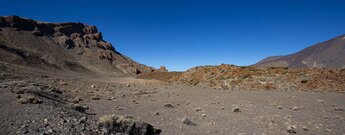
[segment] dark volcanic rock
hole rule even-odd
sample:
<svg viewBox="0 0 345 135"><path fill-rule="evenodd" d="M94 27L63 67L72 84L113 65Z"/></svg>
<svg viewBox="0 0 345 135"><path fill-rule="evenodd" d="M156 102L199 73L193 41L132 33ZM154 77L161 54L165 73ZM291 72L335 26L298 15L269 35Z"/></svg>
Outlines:
<svg viewBox="0 0 345 135"><path fill-rule="evenodd" d="M71 34L76 33L82 34L80 35L82 36L88 34L97 34L99 38L99 34L97 29L95 26L91 26L80 23L71 23L73 22L65 23L48 23L35 21L31 19L22 18L18 16L9 16L7 17L1 17L0 26L1 27L14 29L18 31L32 31L37 34L42 35L40 36L46 35L55 36L53 35L66 36L71 36Z"/></svg>
<svg viewBox="0 0 345 135"><path fill-rule="evenodd" d="M196 126L197 124L192 121L191 120L187 118L183 118L182 123L186 125L192 126Z"/></svg>
<svg viewBox="0 0 345 135"><path fill-rule="evenodd" d="M39 104L43 102L43 101L36 97L32 96L26 96L28 97L23 97L18 99L18 103L25 104L31 103L32 104Z"/></svg>
<svg viewBox="0 0 345 135"><path fill-rule="evenodd" d="M161 133L161 131L160 129L156 129L151 125L145 122L137 121L132 117L130 116L122 116L110 115L108 116L104 116L100 118L99 123L98 125L101 130L102 133L101 134L107 135L112 134L116 134L135 135L157 135Z"/></svg>
<svg viewBox="0 0 345 135"><path fill-rule="evenodd" d="M8 63L42 67L47 67L57 69L65 69L80 72L89 72L91 71L104 74L134 74L152 72L156 69L138 63L116 51L112 44L103 40L102 33L97 30L97 27L77 22L57 23L50 23L37 21L16 16L7 16L5 17L0 17L0 61L4 61Z"/></svg>

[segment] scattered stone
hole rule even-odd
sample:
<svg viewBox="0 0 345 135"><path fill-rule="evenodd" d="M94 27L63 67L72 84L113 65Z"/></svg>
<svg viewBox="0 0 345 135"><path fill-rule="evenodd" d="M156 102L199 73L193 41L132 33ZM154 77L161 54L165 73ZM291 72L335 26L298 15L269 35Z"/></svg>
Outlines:
<svg viewBox="0 0 345 135"><path fill-rule="evenodd" d="M12 90L13 93L18 94L31 93L41 91L41 88L36 86L30 85L31 86L27 86Z"/></svg>
<svg viewBox="0 0 345 135"><path fill-rule="evenodd" d="M46 128L49 124L48 121L48 120L46 117L44 120L43 118L43 121Z"/></svg>
<svg viewBox="0 0 345 135"><path fill-rule="evenodd" d="M208 116L206 114L202 114L203 118L204 117Z"/></svg>
<svg viewBox="0 0 345 135"><path fill-rule="evenodd" d="M62 80L60 80L59 84L62 85L67 85L68 83Z"/></svg>
<svg viewBox="0 0 345 135"><path fill-rule="evenodd" d="M87 119L87 118L88 117L85 116L81 117L78 121L79 124L86 123Z"/></svg>
<svg viewBox="0 0 345 135"><path fill-rule="evenodd" d="M337 115L332 118L334 119L338 119L338 120L343 118L338 115Z"/></svg>
<svg viewBox="0 0 345 135"><path fill-rule="evenodd" d="M100 97L96 96L92 96L91 99L94 100L100 100Z"/></svg>
<svg viewBox="0 0 345 135"><path fill-rule="evenodd" d="M49 134L53 134L54 132L54 130L50 129L46 130L46 133Z"/></svg>
<svg viewBox="0 0 345 135"><path fill-rule="evenodd" d="M278 109L283 109L283 107L281 106L277 106Z"/></svg>
<svg viewBox="0 0 345 135"><path fill-rule="evenodd" d="M232 112L237 112L235 113L240 112L241 112L239 107L238 106L234 106L232 110L234 111Z"/></svg>
<svg viewBox="0 0 345 135"><path fill-rule="evenodd" d="M326 101L324 100L317 100L318 102L323 103Z"/></svg>
<svg viewBox="0 0 345 135"><path fill-rule="evenodd" d="M277 104L275 103L271 103L271 106L275 106L276 108Z"/></svg>
<svg viewBox="0 0 345 135"><path fill-rule="evenodd" d="M16 95L17 100L18 99L22 97L21 95Z"/></svg>
<svg viewBox="0 0 345 135"><path fill-rule="evenodd" d="M140 121L136 121L133 117L129 116L121 116L111 115L107 115L102 117L101 117L98 123L98 126L100 130L101 134L116 134L143 135L158 135L162 132L161 131L160 129L156 129L151 125L145 122Z"/></svg>
<svg viewBox="0 0 345 135"><path fill-rule="evenodd" d="M96 88L96 86L95 85L91 85L91 88Z"/></svg>
<svg viewBox="0 0 345 135"><path fill-rule="evenodd" d="M328 118L330 117L325 115L324 118L326 119L330 119Z"/></svg>
<svg viewBox="0 0 345 135"><path fill-rule="evenodd" d="M64 92L59 89L55 88L51 90L52 92L59 93L60 94Z"/></svg>
<svg viewBox="0 0 345 135"><path fill-rule="evenodd" d="M287 115L283 118L285 118L289 119L293 117L291 115Z"/></svg>
<svg viewBox="0 0 345 135"><path fill-rule="evenodd" d="M301 83L307 83L309 81L307 80L301 80Z"/></svg>
<svg viewBox="0 0 345 135"><path fill-rule="evenodd" d="M44 124L48 124L48 119L46 118L42 121L44 121Z"/></svg>
<svg viewBox="0 0 345 135"><path fill-rule="evenodd" d="M340 108L334 108L335 111L344 111L344 109Z"/></svg>
<svg viewBox="0 0 345 135"><path fill-rule="evenodd" d="M59 94L63 93L61 90L51 85L49 87L48 85L48 90L49 90L56 93L61 93Z"/></svg>
<svg viewBox="0 0 345 135"><path fill-rule="evenodd" d="M128 87L132 86L128 83L125 85Z"/></svg>
<svg viewBox="0 0 345 135"><path fill-rule="evenodd" d="M198 107L196 108L195 109L196 113L197 112L201 111L201 109L202 108Z"/></svg>
<svg viewBox="0 0 345 135"><path fill-rule="evenodd" d="M156 115L160 115L159 112L155 112L154 114Z"/></svg>
<svg viewBox="0 0 345 135"><path fill-rule="evenodd" d="M78 103L83 100L79 97L75 97L74 100L73 98L71 102L76 103Z"/></svg>
<svg viewBox="0 0 345 135"><path fill-rule="evenodd" d="M304 126L301 128L305 131L309 131L309 128L305 126Z"/></svg>
<svg viewBox="0 0 345 135"><path fill-rule="evenodd" d="M75 110L79 112L85 112L87 108L88 107L81 106L83 105L75 104L70 104L71 109Z"/></svg>
<svg viewBox="0 0 345 135"><path fill-rule="evenodd" d="M186 105L189 105L191 102L189 99L186 103Z"/></svg>
<svg viewBox="0 0 345 135"><path fill-rule="evenodd" d="M140 104L136 101L135 100L131 101L136 104Z"/></svg>
<svg viewBox="0 0 345 135"><path fill-rule="evenodd" d="M29 126L25 125L22 125L18 130L16 133L19 134L27 134L28 133L28 129L26 128Z"/></svg>
<svg viewBox="0 0 345 135"><path fill-rule="evenodd" d="M291 108L293 109L291 110L295 111L299 111L301 109L299 107L295 106Z"/></svg>
<svg viewBox="0 0 345 135"><path fill-rule="evenodd" d="M123 110L123 108L119 107L115 107L119 110Z"/></svg>
<svg viewBox="0 0 345 135"><path fill-rule="evenodd" d="M183 124L190 126L196 126L197 124L187 118L183 118L182 120Z"/></svg>
<svg viewBox="0 0 345 135"><path fill-rule="evenodd" d="M171 104L167 103L163 105L165 106L163 107L171 108L175 107Z"/></svg>
<svg viewBox="0 0 345 135"><path fill-rule="evenodd" d="M32 104L38 104L43 103L43 101L33 96L26 96L28 97L23 97L18 99L18 103L25 104L31 103Z"/></svg>
<svg viewBox="0 0 345 135"><path fill-rule="evenodd" d="M297 126L295 125L289 124L287 127L287 132L291 133L295 133L294 134L298 132L296 132Z"/></svg>

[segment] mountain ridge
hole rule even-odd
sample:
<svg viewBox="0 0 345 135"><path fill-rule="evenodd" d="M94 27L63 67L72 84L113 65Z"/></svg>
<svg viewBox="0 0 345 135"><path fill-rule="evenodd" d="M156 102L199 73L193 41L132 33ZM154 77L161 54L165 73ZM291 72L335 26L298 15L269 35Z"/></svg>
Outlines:
<svg viewBox="0 0 345 135"><path fill-rule="evenodd" d="M316 44L301 50L301 51L287 55L277 56L271 56L264 59L260 61L253 65L253 66L262 67L286 67L309 68L345 68L345 34L341 35L326 41L322 42Z"/></svg>
<svg viewBox="0 0 345 135"><path fill-rule="evenodd" d="M54 23L42 22L16 16L5 16L0 18L0 40L1 46L0 48L1 56L0 60L3 61L14 64L24 64L35 65L41 67L47 67L47 64L59 69L70 70L78 72L83 71L88 72L90 71L103 74L136 74L156 71L156 69L147 66L134 61L133 60L117 51L109 42L103 40L102 33L98 31L97 27L78 22Z"/></svg>

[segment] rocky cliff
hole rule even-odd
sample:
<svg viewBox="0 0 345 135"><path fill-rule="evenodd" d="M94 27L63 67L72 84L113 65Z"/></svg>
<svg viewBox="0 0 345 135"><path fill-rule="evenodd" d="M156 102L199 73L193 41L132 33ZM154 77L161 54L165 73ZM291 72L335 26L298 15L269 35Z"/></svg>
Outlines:
<svg viewBox="0 0 345 135"><path fill-rule="evenodd" d="M80 23L68 22L70 23L51 23L41 22L16 16L8 16L4 17L0 17L0 60L7 63L50 69L68 70L78 72L94 72L104 74L136 74L156 71L155 69L138 63L116 51L114 47L109 43L103 40L102 33L98 31L96 27Z"/></svg>

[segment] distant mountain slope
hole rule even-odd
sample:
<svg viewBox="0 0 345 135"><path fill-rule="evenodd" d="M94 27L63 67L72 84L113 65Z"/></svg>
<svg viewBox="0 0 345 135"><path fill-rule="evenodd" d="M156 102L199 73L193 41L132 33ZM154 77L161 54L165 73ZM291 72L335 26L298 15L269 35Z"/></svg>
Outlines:
<svg viewBox="0 0 345 135"><path fill-rule="evenodd" d="M0 17L0 61L15 64L50 69L68 70L78 72L94 72L104 74L137 74L143 72L151 72L156 69L140 64L136 62L116 51L111 44L103 40L102 35L95 26L91 26L81 23L48 23L36 21L15 16L9 16L5 17Z"/></svg>
<svg viewBox="0 0 345 135"><path fill-rule="evenodd" d="M263 67L305 67L328 68L345 68L345 35L342 35L324 42L322 42L302 50L296 53L284 56L275 56L266 58L259 62L254 65L254 66Z"/></svg>

